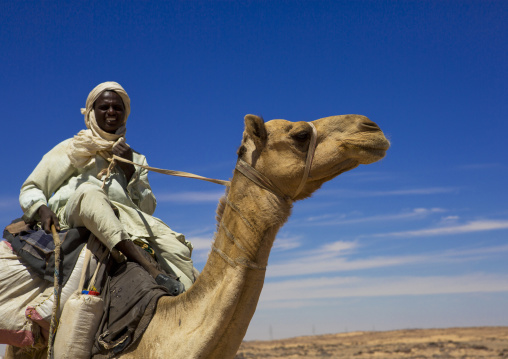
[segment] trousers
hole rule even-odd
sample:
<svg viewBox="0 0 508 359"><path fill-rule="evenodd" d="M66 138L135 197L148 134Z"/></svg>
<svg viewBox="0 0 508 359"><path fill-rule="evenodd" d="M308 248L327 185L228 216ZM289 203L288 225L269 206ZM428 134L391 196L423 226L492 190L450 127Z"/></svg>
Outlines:
<svg viewBox="0 0 508 359"><path fill-rule="evenodd" d="M195 280L193 264L191 257L192 245L186 241L183 235L172 230L159 219L139 211L140 224L149 227L147 231L152 236L140 237L129 233L122 222L122 207L118 207L109 199L104 190L94 184L85 183L79 186L58 215L62 226L70 228L83 226L89 229L108 249L112 250L115 245L122 240L132 240L136 238L146 242L153 248L158 262L165 271L175 273L187 290Z"/></svg>

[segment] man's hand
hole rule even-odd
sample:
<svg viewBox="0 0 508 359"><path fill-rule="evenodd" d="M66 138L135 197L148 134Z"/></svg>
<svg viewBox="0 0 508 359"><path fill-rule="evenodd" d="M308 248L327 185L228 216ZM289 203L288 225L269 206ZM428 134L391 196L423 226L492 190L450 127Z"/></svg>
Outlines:
<svg viewBox="0 0 508 359"><path fill-rule="evenodd" d="M132 162L133 158L133 152L129 145L124 142L119 142L113 147L112 152L115 155L126 159ZM131 178L135 171L134 165L125 163L123 162L117 161L117 165L122 169L126 177L128 182L129 182Z"/></svg>
<svg viewBox="0 0 508 359"><path fill-rule="evenodd" d="M54 224L57 231L60 231L60 227L58 219L55 213L45 205L43 205L38 209L38 213L40 217L42 227L46 233L50 233L51 231L51 225Z"/></svg>

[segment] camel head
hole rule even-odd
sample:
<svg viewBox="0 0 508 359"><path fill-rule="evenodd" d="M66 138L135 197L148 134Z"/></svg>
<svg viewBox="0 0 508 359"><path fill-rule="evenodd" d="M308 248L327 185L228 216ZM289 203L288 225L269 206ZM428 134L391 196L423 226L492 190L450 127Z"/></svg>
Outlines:
<svg viewBox="0 0 508 359"><path fill-rule="evenodd" d="M265 123L262 118L254 115L246 115L245 120L245 128L242 144L238 152L239 157L265 176L287 197L293 200L299 200L309 196L325 182L361 164L370 164L383 158L390 145L379 126L364 116L358 115L351 115L333 116L311 121L317 131L315 149L309 173L302 187L300 185L304 176L305 169L313 132L312 126L306 122L292 122L284 120L273 120Z"/></svg>

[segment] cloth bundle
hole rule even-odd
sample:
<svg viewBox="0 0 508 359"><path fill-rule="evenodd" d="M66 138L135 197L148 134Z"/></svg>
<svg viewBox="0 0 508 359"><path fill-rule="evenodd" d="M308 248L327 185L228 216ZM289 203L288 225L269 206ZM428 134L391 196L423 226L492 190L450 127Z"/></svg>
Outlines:
<svg viewBox="0 0 508 359"><path fill-rule="evenodd" d="M54 357L64 359L86 359L90 358L94 337L102 317L104 310L103 298L99 296L97 292L91 293L91 289L95 289L95 280L101 263L109 252L105 251L98 264L94 274L88 286L88 291L83 291L88 264L91 258L91 251L87 247L83 267L82 273L78 289L70 297L65 304L58 328L54 344Z"/></svg>

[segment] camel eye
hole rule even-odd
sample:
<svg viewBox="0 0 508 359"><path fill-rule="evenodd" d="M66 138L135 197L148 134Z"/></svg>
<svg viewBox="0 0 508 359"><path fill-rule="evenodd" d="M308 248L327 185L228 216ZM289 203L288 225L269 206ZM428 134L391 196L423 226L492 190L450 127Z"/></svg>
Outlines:
<svg viewBox="0 0 508 359"><path fill-rule="evenodd" d="M297 133L293 135L292 134L292 138L296 140L297 141L302 142L306 141L309 137L309 132L307 131L302 131Z"/></svg>

